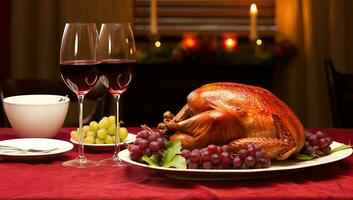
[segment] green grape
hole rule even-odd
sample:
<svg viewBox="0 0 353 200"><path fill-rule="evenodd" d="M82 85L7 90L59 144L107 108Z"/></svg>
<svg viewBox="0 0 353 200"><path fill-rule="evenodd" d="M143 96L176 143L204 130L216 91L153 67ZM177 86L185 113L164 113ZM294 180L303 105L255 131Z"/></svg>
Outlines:
<svg viewBox="0 0 353 200"><path fill-rule="evenodd" d="M86 133L84 131L81 132L82 134L83 139L85 136L86 138ZM78 135L79 129L78 127L76 130Z"/></svg>
<svg viewBox="0 0 353 200"><path fill-rule="evenodd" d="M116 142L112 139L115 138L110 135L107 135L104 141L106 144L112 144Z"/></svg>
<svg viewBox="0 0 353 200"><path fill-rule="evenodd" d="M104 139L96 138L95 141L96 144L104 144Z"/></svg>
<svg viewBox="0 0 353 200"><path fill-rule="evenodd" d="M88 131L86 134L86 136L91 136L96 137L96 132L92 131Z"/></svg>
<svg viewBox="0 0 353 200"><path fill-rule="evenodd" d="M90 129L90 130L95 132L98 131L99 127L97 122L95 121L91 121L89 125Z"/></svg>
<svg viewBox="0 0 353 200"><path fill-rule="evenodd" d="M127 138L128 134L128 130L124 127L120 127L119 132L119 137L121 141L123 141Z"/></svg>
<svg viewBox="0 0 353 200"><path fill-rule="evenodd" d="M108 119L111 124L115 124L115 121L116 119L114 115L112 115L108 117Z"/></svg>
<svg viewBox="0 0 353 200"><path fill-rule="evenodd" d="M102 128L107 129L110 125L110 121L109 123L108 117L104 117L99 121L98 126L101 130Z"/></svg>
<svg viewBox="0 0 353 200"><path fill-rule="evenodd" d="M87 144L94 144L95 138L92 136L88 136L84 138L83 142Z"/></svg>
<svg viewBox="0 0 353 200"><path fill-rule="evenodd" d="M107 130L109 135L114 135L115 131L116 131L116 127L114 123L112 123L108 128Z"/></svg>
<svg viewBox="0 0 353 200"><path fill-rule="evenodd" d="M108 132L107 131L105 128L100 128L97 132L97 137L101 139L104 139L107 135Z"/></svg>
<svg viewBox="0 0 353 200"><path fill-rule="evenodd" d="M74 130L70 132L70 135L73 140L77 142L79 141L78 132Z"/></svg>
<svg viewBox="0 0 353 200"><path fill-rule="evenodd" d="M87 132L90 131L90 127L87 125L86 125L82 127L82 132L85 136Z"/></svg>

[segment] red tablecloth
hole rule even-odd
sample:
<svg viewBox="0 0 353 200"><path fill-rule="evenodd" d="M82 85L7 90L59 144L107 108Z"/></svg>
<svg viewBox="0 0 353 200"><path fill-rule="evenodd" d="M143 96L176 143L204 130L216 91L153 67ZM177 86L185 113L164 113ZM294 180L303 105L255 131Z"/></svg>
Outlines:
<svg viewBox="0 0 353 200"><path fill-rule="evenodd" d="M0 161L0 199L169 199L286 199L353 199L353 156L337 162L320 166L308 168L295 173L266 178L250 180L216 181L211 182L203 181L189 181L177 180L166 177L160 172L134 166L128 166L119 168L105 167L79 169L68 167L62 167L61 162L76 157L77 153L75 149L57 159L46 162L32 163L11 162L6 160ZM324 129L334 140L348 144L350 140L353 141L353 130ZM88 159L99 160L111 156L112 152L101 153L86 152ZM15 138L11 129L0 128L0 140ZM57 138L65 140L69 140L69 128L64 128ZM137 128L130 128L130 132L137 132Z"/></svg>

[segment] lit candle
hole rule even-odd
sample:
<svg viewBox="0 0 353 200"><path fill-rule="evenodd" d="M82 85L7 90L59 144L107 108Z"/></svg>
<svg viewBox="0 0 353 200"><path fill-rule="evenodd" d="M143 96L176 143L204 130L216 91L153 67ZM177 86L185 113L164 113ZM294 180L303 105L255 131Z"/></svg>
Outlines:
<svg viewBox="0 0 353 200"><path fill-rule="evenodd" d="M252 3L250 7L250 33L249 38L251 41L255 41L257 38L258 37L257 32L257 18L258 12L256 4Z"/></svg>
<svg viewBox="0 0 353 200"><path fill-rule="evenodd" d="M150 3L150 31L151 35L158 35L158 31L157 16L157 0L151 0Z"/></svg>

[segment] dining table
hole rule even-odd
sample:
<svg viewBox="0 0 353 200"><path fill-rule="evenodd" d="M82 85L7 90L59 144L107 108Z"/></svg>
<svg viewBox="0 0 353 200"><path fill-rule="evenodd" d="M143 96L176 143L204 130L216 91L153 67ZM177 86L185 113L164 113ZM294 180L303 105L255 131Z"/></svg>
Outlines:
<svg viewBox="0 0 353 200"><path fill-rule="evenodd" d="M119 167L103 166L87 168L80 168L66 167L61 164L65 161L77 157L77 144L73 149L52 158L33 160L20 160L9 157L0 157L0 199L124 199L252 199L353 199L353 156L351 155L343 159L329 163L272 175L237 179L237 174L231 174L235 178L210 180L196 179L180 179L168 176L160 170L152 169L131 164ZM308 131L323 131L335 141L347 144L353 141L353 129L312 128ZM88 159L98 161L112 156L114 151L96 151L86 149L85 154ZM0 128L0 141L18 138L12 128ZM70 142L70 131L76 128L63 127L55 138ZM136 127L128 127L129 133L136 134L142 128Z"/></svg>

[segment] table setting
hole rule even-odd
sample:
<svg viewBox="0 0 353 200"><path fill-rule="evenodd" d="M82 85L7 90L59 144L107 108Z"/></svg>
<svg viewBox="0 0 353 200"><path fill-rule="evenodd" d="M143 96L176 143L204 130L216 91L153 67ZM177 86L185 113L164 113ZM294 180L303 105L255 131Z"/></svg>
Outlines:
<svg viewBox="0 0 353 200"><path fill-rule="evenodd" d="M133 80L133 67L136 62L136 51L133 33L129 23L103 23L99 32L94 23L66 23L60 49L60 71L62 79L70 90L76 94L78 101L78 127L63 127L70 99L64 95L34 94L8 97L3 100L4 109L12 128L0 128L0 199L189 199L346 199L353 199L353 164L351 140L353 136L353 129L304 128L299 119L287 105L266 89L238 83L224 82L210 83L197 88L188 94L184 107L175 115L168 111L161 113L161 123L150 127L141 123L141 127L125 127L119 116L119 100ZM83 125L84 98L97 82L101 82L114 99L114 114Z"/></svg>
<svg viewBox="0 0 353 200"><path fill-rule="evenodd" d="M165 199L213 199L217 198L258 199L270 198L277 199L313 199L317 198L346 199L352 198L353 169L353 160L351 156L335 162L320 165L268 176L252 177L240 179L234 178L230 180L186 180L167 176L162 171L134 165L128 165L121 167L103 167L81 168L63 167L62 162L75 158L77 150L77 145L73 149L55 157L34 161L26 161L14 159L4 159L1 155L0 168L1 172L0 193L0 198L5 199L107 199L115 198L128 199L154 198ZM353 131L349 129L316 129L308 129L314 131L320 130L324 131L336 141L347 143L351 140ZM85 151L88 158L98 161L110 157L112 151ZM0 137L1 141L18 138L12 128L0 128ZM77 128L61 128L55 139L70 141L70 132ZM128 127L129 132L136 133L142 129L138 127ZM237 176L236 173L228 176Z"/></svg>

